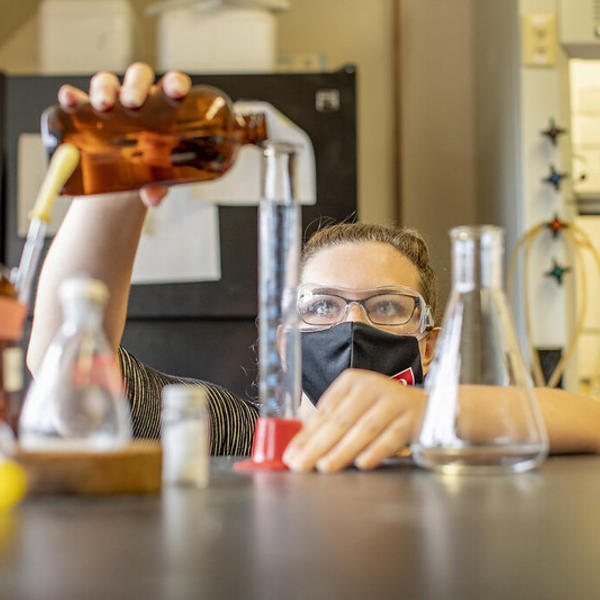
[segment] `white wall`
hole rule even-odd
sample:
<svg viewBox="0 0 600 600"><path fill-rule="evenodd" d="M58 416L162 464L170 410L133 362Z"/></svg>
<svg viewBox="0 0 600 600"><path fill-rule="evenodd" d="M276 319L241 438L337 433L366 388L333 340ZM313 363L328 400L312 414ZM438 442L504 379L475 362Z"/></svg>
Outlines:
<svg viewBox="0 0 600 600"><path fill-rule="evenodd" d="M349 63L357 64L358 100L358 157L359 213L361 221L387 223L393 222L396 217L396 202L394 186L394 112L393 95L392 0L327 0L292 0L290 11L283 14L279 21L279 53L283 55L318 52L326 56L328 68L333 69Z"/></svg>
<svg viewBox="0 0 600 600"><path fill-rule="evenodd" d="M476 223L477 219L475 185L474 119L473 102L472 0L403 0L401 14L402 94L401 149L400 164L401 174L402 222L424 232L432 251L434 267L438 274L443 299L449 290L450 272L448 230L455 225Z"/></svg>

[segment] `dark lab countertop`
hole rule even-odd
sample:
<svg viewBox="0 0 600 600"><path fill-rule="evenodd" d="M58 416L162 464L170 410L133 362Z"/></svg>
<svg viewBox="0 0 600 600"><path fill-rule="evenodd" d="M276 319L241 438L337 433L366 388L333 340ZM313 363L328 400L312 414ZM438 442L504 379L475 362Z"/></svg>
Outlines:
<svg viewBox="0 0 600 600"><path fill-rule="evenodd" d="M400 598L456 600L600 598L600 456L552 457L535 472L511 476L441 476L418 470L406 458L370 474L351 470L335 475L276 473L237 474L231 471L232 458L212 459L211 485L206 489L166 488L161 495L102 498L62 497L33 497L0 519L0 598L8 600L122 598L284 599L289 600Z"/></svg>

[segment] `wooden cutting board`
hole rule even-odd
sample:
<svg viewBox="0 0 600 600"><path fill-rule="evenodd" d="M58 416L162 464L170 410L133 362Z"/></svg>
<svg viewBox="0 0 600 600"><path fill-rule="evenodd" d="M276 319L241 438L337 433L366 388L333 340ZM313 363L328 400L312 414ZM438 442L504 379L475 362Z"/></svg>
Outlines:
<svg viewBox="0 0 600 600"><path fill-rule="evenodd" d="M162 454L160 442L136 440L123 448L112 452L44 451L28 451L21 449L17 450L16 459L25 469L28 481L28 494L68 494L97 495L158 493L161 488L161 472Z"/></svg>

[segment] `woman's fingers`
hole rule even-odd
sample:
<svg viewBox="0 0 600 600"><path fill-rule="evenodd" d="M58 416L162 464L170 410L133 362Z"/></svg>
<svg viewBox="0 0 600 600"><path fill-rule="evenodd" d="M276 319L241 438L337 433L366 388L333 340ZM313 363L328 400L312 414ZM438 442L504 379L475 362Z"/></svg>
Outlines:
<svg viewBox="0 0 600 600"><path fill-rule="evenodd" d="M381 397L373 405L348 431L344 437L326 454L315 463L318 470L325 473L334 472L349 466L362 451L377 440L399 413L404 411L404 405L389 398ZM398 439L397 444L398 448L402 445Z"/></svg>
<svg viewBox="0 0 600 600"><path fill-rule="evenodd" d="M388 383L388 379L381 375L366 371L347 370L330 387L319 402L319 414L313 422L293 440L284 455L284 460L293 470L300 471L312 470L319 460L323 470L334 470L351 463L358 451L362 450L386 424L385 418L381 422L382 414L376 414L375 423L370 417L364 421L360 418L379 400L381 391L380 385ZM349 440L343 443L338 450L337 446L354 427L355 431ZM329 465L327 457L334 447L338 453L334 455L334 461ZM382 406L379 411L384 411Z"/></svg>
<svg viewBox="0 0 600 600"><path fill-rule="evenodd" d="M344 402L352 390L355 377L353 370L347 370L342 373L331 385L319 401L318 414L305 424L302 429L291 441L284 452L283 459L288 465L298 470L302 470L302 465L306 465L304 470L313 468L315 462L318 457L316 447L312 446L307 449L306 445L313 444L313 440L319 429L329 424L328 418L342 402ZM309 456L315 456L310 467Z"/></svg>
<svg viewBox="0 0 600 600"><path fill-rule="evenodd" d="M353 394L334 411L323 419L319 425L312 433L299 454L287 455L289 467L297 471L308 471L314 469L318 460L329 452L346 434L370 405L370 399Z"/></svg>
<svg viewBox="0 0 600 600"><path fill-rule="evenodd" d="M116 102L120 86L118 78L114 73L102 71L95 74L90 81L90 86L89 99L93 107L99 111L106 111L113 107Z"/></svg>
<svg viewBox="0 0 600 600"><path fill-rule="evenodd" d="M354 463L360 470L369 470L375 468L385 459L395 454L412 441L413 420L412 415L408 413L404 413L391 421L384 431L379 434L369 446L356 457Z"/></svg>
<svg viewBox="0 0 600 600"><path fill-rule="evenodd" d="M382 375L367 371L349 370L344 373L328 390L319 404L319 415L308 423L292 441L284 454L284 460L292 470L301 471L311 470L316 466L321 472L332 472L342 469L354 462L360 468L368 469L376 466L384 459L394 454L411 440L423 414L425 399L423 391L402 386ZM321 402L325 403L326 413L322 412Z"/></svg>
<svg viewBox="0 0 600 600"><path fill-rule="evenodd" d="M153 86L155 75L153 69L146 63L137 62L129 66L126 71L121 85L118 78L114 73L103 71L97 73L91 78L89 95L74 86L65 85L60 88L58 96L60 104L65 108L70 108L89 101L96 110L103 111L111 109L119 98L122 104L129 108L139 108L145 101L150 93L156 89L160 89L167 95L176 99L185 97L189 93L191 86L191 78L186 74L176 71L169 71L162 77L157 86Z"/></svg>
<svg viewBox="0 0 600 600"><path fill-rule="evenodd" d="M144 63L139 62L131 64L126 70L120 92L120 99L122 104L129 108L138 108L144 103L150 92L155 77L154 72L150 66Z"/></svg>
<svg viewBox="0 0 600 600"><path fill-rule="evenodd" d="M70 85L65 84L58 90L58 100L60 104L64 109L68 109L84 103L89 102L89 96L80 89Z"/></svg>
<svg viewBox="0 0 600 600"><path fill-rule="evenodd" d="M188 94L191 88L191 79L187 74L177 71L168 71L160 80L158 83L158 88L162 90L169 97L176 99L182 98Z"/></svg>
<svg viewBox="0 0 600 600"><path fill-rule="evenodd" d="M348 395L352 392L364 387L366 392L368 392L369 382L375 376L376 378L381 376L371 371L358 369L345 369L334 381L325 392L319 400L318 405L319 414L326 416L336 410L340 403L344 402Z"/></svg>
<svg viewBox="0 0 600 600"><path fill-rule="evenodd" d="M147 186L141 189L140 194L141 199L144 204L148 207L155 207L159 205L168 192L168 187L159 185L154 185L150 186Z"/></svg>

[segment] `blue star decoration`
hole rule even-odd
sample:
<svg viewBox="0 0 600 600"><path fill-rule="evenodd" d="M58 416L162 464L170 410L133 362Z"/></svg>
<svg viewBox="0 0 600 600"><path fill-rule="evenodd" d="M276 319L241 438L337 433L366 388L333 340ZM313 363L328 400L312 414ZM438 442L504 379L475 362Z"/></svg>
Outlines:
<svg viewBox="0 0 600 600"><path fill-rule="evenodd" d="M568 228L568 224L564 221L560 220L557 214L555 214L553 220L545 223L545 226L551 230L553 238L557 238L562 229Z"/></svg>
<svg viewBox="0 0 600 600"><path fill-rule="evenodd" d="M557 137L562 134L566 133L566 129L560 127L556 125L554 119L551 117L550 122L548 129L539 132L543 135L548 137L553 145L557 145Z"/></svg>
<svg viewBox="0 0 600 600"><path fill-rule="evenodd" d="M561 266L553 257L552 261L553 265L551 269L543 274L546 276L555 278L558 284L562 286L564 274L570 272L571 268L567 266Z"/></svg>
<svg viewBox="0 0 600 600"><path fill-rule="evenodd" d="M555 170L554 165L550 165L550 175L542 180L544 182L550 184L554 186L555 190L560 190L560 185L563 178L567 177L567 173L561 173Z"/></svg>

